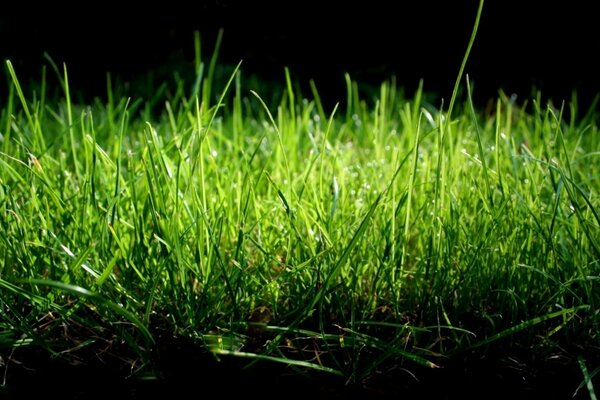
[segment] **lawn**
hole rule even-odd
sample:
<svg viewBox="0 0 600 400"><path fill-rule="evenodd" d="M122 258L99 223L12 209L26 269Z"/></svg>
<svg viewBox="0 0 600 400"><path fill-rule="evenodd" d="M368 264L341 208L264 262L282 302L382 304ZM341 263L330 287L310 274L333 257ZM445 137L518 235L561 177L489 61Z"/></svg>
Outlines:
<svg viewBox="0 0 600 400"><path fill-rule="evenodd" d="M578 110L576 99L560 105L545 104L540 95L521 101L501 93L487 110L472 104L472 85L462 75L449 101L430 101L425 89L406 95L393 79L381 85L376 95L365 95L360 85L346 75L347 91L334 108L322 104L314 84L310 93L302 93L286 69L282 86L262 93L246 86L240 65L220 80L216 54L205 63L198 50L195 66L196 80L167 82L151 98L127 97L126 88L107 83L107 93L88 104L73 100L77 89L69 86L67 68L50 62L37 87L24 93L11 62L5 63L10 90L2 95L0 118L0 358L5 384L10 385L11 370L44 358L80 365L99 359L117 365L130 376L161 377L157 354L179 340L208 354L213 363L241 360L246 369L279 363L298 374L337 376L348 384L361 385L401 369L406 376L449 366L467 357L496 358L500 353L524 370L532 359L557 360L576 367L580 378L568 391L595 398L592 381L600 365L600 290L600 136L597 111ZM47 87L62 89L56 97Z"/></svg>

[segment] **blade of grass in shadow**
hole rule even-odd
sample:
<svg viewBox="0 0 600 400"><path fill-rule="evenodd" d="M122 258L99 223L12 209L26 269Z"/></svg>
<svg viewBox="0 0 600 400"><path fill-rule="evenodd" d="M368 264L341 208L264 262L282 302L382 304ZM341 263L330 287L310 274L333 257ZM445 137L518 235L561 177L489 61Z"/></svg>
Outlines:
<svg viewBox="0 0 600 400"><path fill-rule="evenodd" d="M355 340L359 341L368 346L377 349L382 352L382 356L373 364L379 365L386 359L392 356L399 356L419 364L428 368L439 368L439 366L432 362L414 353L404 350L395 343L391 343L372 336L367 335L347 328L342 328L343 331L352 334Z"/></svg>
<svg viewBox="0 0 600 400"><path fill-rule="evenodd" d="M39 305L43 307L49 307L53 308L56 306L44 297L38 294L32 293L26 290L19 286L0 278L0 288L7 290L16 294L28 300L33 304ZM55 307L58 309L58 306Z"/></svg>
<svg viewBox="0 0 600 400"><path fill-rule="evenodd" d="M584 378L582 383L578 387L573 395L573 399L577 395L578 391L585 386L587 389L591 400L597 400L597 398L592 380L600 371L600 367L596 369L590 373L588 370L584 359L580 356L578 358L578 362L579 366Z"/></svg>
<svg viewBox="0 0 600 400"><path fill-rule="evenodd" d="M528 320L500 332L475 343L467 347L463 352L487 345L506 337L539 324L545 321L570 314L582 310L586 310L590 308L588 305L583 305L574 307L554 312Z"/></svg>
<svg viewBox="0 0 600 400"><path fill-rule="evenodd" d="M561 290L566 290L573 298L582 303L584 302L579 295L578 295L566 285L558 280L556 277L536 267L524 264L520 263L522 264L518 264L518 267L525 268L533 271L541 275L548 280L552 282L557 286L561 288Z"/></svg>
<svg viewBox="0 0 600 400"><path fill-rule="evenodd" d="M77 285L67 284L62 282L42 279L30 279L25 282L33 286L46 286L60 290L74 295L78 297L82 297L93 301L103 305L115 312L117 314L123 317L137 327L140 332L148 343L153 343L154 339L146 326L130 311L99 294Z"/></svg>
<svg viewBox="0 0 600 400"><path fill-rule="evenodd" d="M345 376L342 372L336 369L313 363L306 361L293 359L282 357L269 356L267 355L238 351L234 351L222 349L214 349L213 352L219 355L227 355L251 359L254 361L269 361L293 366L306 368L339 376Z"/></svg>

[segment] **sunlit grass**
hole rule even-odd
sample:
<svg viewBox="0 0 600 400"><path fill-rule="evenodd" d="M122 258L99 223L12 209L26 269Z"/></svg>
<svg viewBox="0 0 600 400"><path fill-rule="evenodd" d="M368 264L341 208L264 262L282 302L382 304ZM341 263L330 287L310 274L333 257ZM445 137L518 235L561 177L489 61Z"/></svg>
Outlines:
<svg viewBox="0 0 600 400"><path fill-rule="evenodd" d="M177 89L154 102L165 106L157 113L146 99L115 98L109 83L108 100L86 105L71 102L66 68L55 68L65 95L61 100L48 100L45 92L23 93L11 64L6 65L11 84L0 118L0 308L0 344L3 355L23 346L37 346L67 357L84 347L103 347L115 337L137 354L136 369L148 370L157 330L190 338L219 357L235 356L281 362L299 368L314 368L359 381L385 363L413 363L435 368L461 352L517 343L534 350L539 347L585 348L598 345L600 257L600 139L595 112L584 116L576 109L541 104L539 97L520 104L501 93L492 114L480 113L468 97L453 103L452 113L426 101L421 88L409 99L400 94L393 82L382 83L377 99L360 99L357 85L348 77L347 100L332 110L324 110L315 87L310 99L295 91L286 70L286 86L275 102L245 88L238 69L224 87L213 87L214 61L205 80L199 56L195 83L177 82Z"/></svg>

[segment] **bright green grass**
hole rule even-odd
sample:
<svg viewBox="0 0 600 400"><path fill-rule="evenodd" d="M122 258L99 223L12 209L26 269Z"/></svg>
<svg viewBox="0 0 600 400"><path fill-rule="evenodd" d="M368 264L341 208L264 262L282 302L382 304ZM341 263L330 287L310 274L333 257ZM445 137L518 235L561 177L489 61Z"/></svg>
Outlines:
<svg viewBox="0 0 600 400"><path fill-rule="evenodd" d="M53 355L121 341L138 354L134 370L148 370L157 329L188 337L216 353L284 362L302 368L316 368L359 381L384 363L415 363L434 367L450 356L476 348L483 352L490 346L554 347L590 349L598 347L600 296L600 134L595 113L583 117L572 104L567 121L560 110L534 99L521 105L501 94L492 113L477 112L467 97L455 104L451 115L439 105L425 103L421 89L407 100L392 82L383 83L373 107L359 97L357 85L347 77L348 92L342 109L324 110L315 89L312 101L300 96L286 72L287 88L275 101L244 89L238 72L225 87L213 88L214 61L207 76L198 57L198 80L189 86L180 81L175 91L153 100L114 98L110 87L107 101L85 106L71 102L66 69L58 71L65 96L61 101L47 101L45 90L23 94L11 65L7 63L11 85L0 116L0 350L5 360L22 346L41 346ZM161 113L153 113L150 102L165 103Z"/></svg>

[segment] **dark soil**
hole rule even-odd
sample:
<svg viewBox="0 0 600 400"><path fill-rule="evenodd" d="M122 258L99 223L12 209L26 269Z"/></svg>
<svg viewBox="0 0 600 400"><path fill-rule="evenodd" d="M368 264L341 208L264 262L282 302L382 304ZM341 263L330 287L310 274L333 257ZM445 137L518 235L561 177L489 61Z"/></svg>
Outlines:
<svg viewBox="0 0 600 400"><path fill-rule="evenodd" d="M430 369L412 364L384 366L361 383L348 383L342 378L300 371L274 363L261 362L245 369L248 361L235 358L222 358L218 362L212 354L181 340L162 346L155 356L154 373L150 376L131 375L132 366L125 367L124 359L113 356L101 359L96 356L86 360L61 357L52 359L41 351L18 349L10 356L2 352L4 366L0 368L0 380L5 374L5 384L0 389L0 399L45 398L75 399L218 398L240 394L247 398L302 398L309 399L376 398L380 399L395 398L473 399L571 399L583 378L576 359L556 352L534 357L518 351L507 354L488 350L485 357L473 353L438 362L443 368ZM588 399L589 395L585 387L576 392L575 399ZM594 362L588 359L588 364L594 366Z"/></svg>

